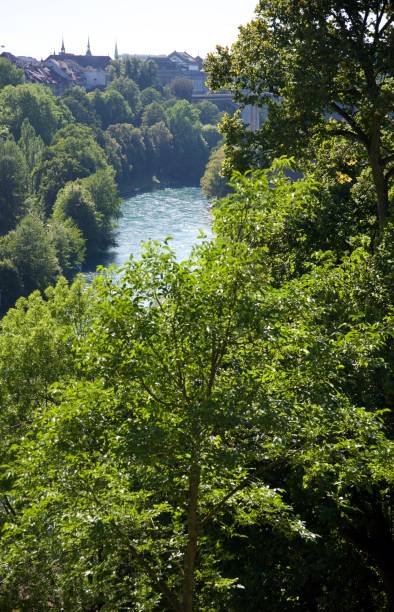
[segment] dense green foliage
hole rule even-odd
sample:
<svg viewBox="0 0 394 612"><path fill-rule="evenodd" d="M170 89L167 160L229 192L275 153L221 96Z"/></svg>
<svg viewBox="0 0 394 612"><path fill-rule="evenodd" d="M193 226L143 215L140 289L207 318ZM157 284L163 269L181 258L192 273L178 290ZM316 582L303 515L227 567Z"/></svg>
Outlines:
<svg viewBox="0 0 394 612"><path fill-rule="evenodd" d="M340 606L350 610L385 610L390 589L390 494L394 477L389 408L393 398L392 311L392 230L373 254L367 236L359 238L352 251L341 256L316 250L316 218L330 194L308 177L295 183L286 177L288 162L280 161L269 171L234 176L231 193L215 210L217 239L195 249L189 261L178 264L169 248L151 245L140 261L126 265L121 281L104 275L87 294L78 283L69 289L61 282L44 303L37 294L4 317L0 336L3 424L24 421L25 434L11 430L5 440L3 555L0 560L4 580L2 605L5 610L19 605L40 610L47 602L56 609L103 609L234 610L303 610L314 604L324 611ZM46 356L54 361L54 372L43 369L29 394L22 392L36 360ZM37 345L32 359L29 338L35 337ZM19 368L17 388L12 387L15 368Z"/></svg>
<svg viewBox="0 0 394 612"><path fill-rule="evenodd" d="M224 612L306 612L387 612L394 609L393 520L394 472L394 225L391 189L387 189L387 215L381 223L379 186L363 144L350 145L347 133L327 136L323 123L307 132L301 116L293 125L309 137L293 144L297 159L280 156L282 144L269 151L263 147L275 144L272 118L257 137L229 117L224 119L225 149L216 149L203 182L216 191L218 171L227 152L227 167L250 164L246 174L234 169L225 187L230 191L214 206L214 239L202 239L187 260L179 263L168 244L148 243L140 261L131 259L121 271L103 271L88 288L79 277L71 285L61 278L54 287L19 300L0 321L0 427L2 450L0 473L0 608L6 612L21 610ZM141 162L166 174L180 172L179 156L193 153L196 164L208 147L200 133L201 111L184 100L162 102L147 85L139 113L142 124L120 123L104 127L98 114L89 127L76 124L56 137L42 157L39 139L34 141L40 163L33 179L32 210L0 240L0 277L14 293L43 287L56 276L60 260L70 262L70 253L83 247L80 238L93 231L87 245L110 240L110 220L118 213L112 166L120 178L143 172ZM220 51L220 72L231 82L238 46L248 42L244 67L253 72L258 64L247 52L270 48L272 79L277 78L287 52L302 53L295 44L290 50L282 29L301 5L277 0L260 7L256 22L242 30L232 56ZM313 6L323 12L307 31L308 47L320 46L316 36L327 29L341 52L335 22L324 12L340 4L304 2L301 17ZM44 195L46 162L74 158L77 175L63 180L60 172L51 174L59 185L53 205ZM376 3L342 3L339 16L364 14L364 26L373 17ZM393 49L392 14L385 5L379 22ZM278 17L274 32L261 26L266 10ZM382 146L392 137L384 110ZM76 147L75 134L83 134L93 147ZM20 171L14 142L9 151L15 173ZM124 79L125 66L117 62L112 68L117 79ZM45 204L48 211L49 237L41 217ZM259 168L264 157L277 157L266 169ZM286 117L275 117L288 138ZM193 169L188 159L183 170L191 178ZM363 120L365 131L371 118L368 110ZM211 121L211 108L204 108L206 120ZM78 112L85 108L78 91ZM320 78L327 89L330 81L324 74ZM346 42L351 26L341 33ZM349 59L346 43L341 58ZM343 78L343 63L335 63Z"/></svg>
<svg viewBox="0 0 394 612"><path fill-rule="evenodd" d="M21 130L23 122L27 119L38 135L42 137L46 144L50 143L57 130L69 123L72 119L71 114L62 102L53 96L48 88L37 85L27 84L13 86L10 85L3 88L0 92L0 124L9 128L15 139L19 139L21 135Z"/></svg>
<svg viewBox="0 0 394 612"><path fill-rule="evenodd" d="M5 58L1 57L0 60L0 90L7 85L15 85L23 83L23 71L15 67L10 61Z"/></svg>
<svg viewBox="0 0 394 612"><path fill-rule="evenodd" d="M28 193L28 180L26 162L23 154L18 147L13 141L0 141L0 182L1 186L0 195L0 235L4 234L9 230L14 228L17 222L23 215L26 211L26 200Z"/></svg>
<svg viewBox="0 0 394 612"><path fill-rule="evenodd" d="M206 197L210 199L221 198L229 191L228 181L223 172L223 167L225 159L225 149L223 145L212 151L203 176L201 179L201 187Z"/></svg>

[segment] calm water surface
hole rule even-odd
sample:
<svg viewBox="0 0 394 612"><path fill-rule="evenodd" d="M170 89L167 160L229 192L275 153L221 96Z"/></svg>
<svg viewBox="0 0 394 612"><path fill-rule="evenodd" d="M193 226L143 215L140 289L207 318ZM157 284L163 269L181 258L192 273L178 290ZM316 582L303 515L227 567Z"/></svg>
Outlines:
<svg viewBox="0 0 394 612"><path fill-rule="evenodd" d="M182 187L184 188L170 188L141 194L125 199L122 205L122 215L118 222L117 241L117 246L108 251L104 261L91 263L90 270L100 263L107 265L114 263L120 265L126 262L131 254L136 258L140 257L143 247L140 242L150 240L163 241L171 235L172 239L169 243L176 253L178 260L182 260L190 254L192 247L198 240L199 231L202 230L211 238L211 214L209 210L209 204L199 188Z"/></svg>

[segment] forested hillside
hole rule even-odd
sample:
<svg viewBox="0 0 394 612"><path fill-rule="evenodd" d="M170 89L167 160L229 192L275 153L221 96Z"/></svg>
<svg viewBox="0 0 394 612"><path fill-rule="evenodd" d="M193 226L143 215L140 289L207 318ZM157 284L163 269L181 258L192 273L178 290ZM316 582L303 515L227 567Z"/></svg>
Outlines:
<svg viewBox="0 0 394 612"><path fill-rule="evenodd" d="M86 257L102 252L113 243L114 222L120 213L119 192L137 188L150 189L164 184L197 185L204 171L210 152L221 139L216 127L221 114L217 106L207 100L193 105L189 100L177 98L169 88L157 88L153 74L147 71L146 63L136 60L114 61L109 68L111 82L104 91L97 90L87 93L77 86L69 90L61 97L55 97L47 87L22 83L22 74L7 60L0 57L0 312L4 314L20 295L26 296L35 289L43 290L61 275L71 278L80 268Z"/></svg>
<svg viewBox="0 0 394 612"><path fill-rule="evenodd" d="M268 119L257 133L251 133L234 117L224 116L224 173L231 174L229 193L214 205L214 240L202 240L187 260L179 263L168 245L148 244L140 261L130 260L119 275L103 271L88 288L79 276L71 285L62 277L55 286L20 299L0 322L1 490L0 608L4 610L230 612L394 611L393 495L394 491L394 227L393 210L394 12L387 1L274 1L259 3L254 21L244 27L232 49L219 48L207 60L212 86L230 88L239 99L268 107ZM49 186L67 167L68 139L83 131L85 143L93 127L75 125L65 133L61 122L47 157L34 175L48 217L64 224L75 198L89 197L108 168L104 150L92 139L83 157L87 164L94 159L94 173L63 184L55 198ZM179 105L192 115L196 110L178 101L165 112L172 130ZM125 127L101 125L105 143ZM9 141L15 159L23 159L19 143ZM3 240L12 245L19 231L13 229ZM27 215L18 227L29 226L35 219ZM64 99L62 113L72 112Z"/></svg>

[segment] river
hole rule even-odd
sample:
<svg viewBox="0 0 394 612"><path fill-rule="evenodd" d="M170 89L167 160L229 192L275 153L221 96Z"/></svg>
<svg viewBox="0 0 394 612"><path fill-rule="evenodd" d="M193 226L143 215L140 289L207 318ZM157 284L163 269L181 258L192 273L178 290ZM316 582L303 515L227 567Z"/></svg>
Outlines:
<svg viewBox="0 0 394 612"><path fill-rule="evenodd" d="M116 237L117 245L109 250L100 262L89 262L85 268L87 277L91 276L91 271L100 263L104 265L116 264L121 265L125 263L131 254L139 259L143 247L141 242L149 240L162 241L171 236L170 246L174 249L178 260L182 260L190 254L192 247L198 240L199 231L203 230L207 236L211 238L211 215L208 201L203 195L201 189L193 187L182 187L180 188L169 188L143 193L124 199L121 210L122 214L118 222Z"/></svg>

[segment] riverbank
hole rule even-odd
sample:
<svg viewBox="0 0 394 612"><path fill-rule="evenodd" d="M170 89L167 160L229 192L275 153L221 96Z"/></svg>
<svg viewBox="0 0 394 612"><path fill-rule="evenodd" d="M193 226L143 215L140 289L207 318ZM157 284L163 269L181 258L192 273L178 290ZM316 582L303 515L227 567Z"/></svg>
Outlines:
<svg viewBox="0 0 394 612"><path fill-rule="evenodd" d="M154 177L152 179L148 178L143 179L137 182L122 184L118 186L118 191L121 198L126 199L144 193L149 193L153 191L167 189L197 188L201 187L200 186L199 182L188 184L183 183L185 182L170 180L160 180Z"/></svg>

